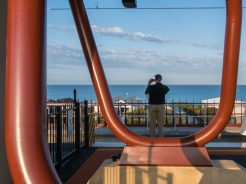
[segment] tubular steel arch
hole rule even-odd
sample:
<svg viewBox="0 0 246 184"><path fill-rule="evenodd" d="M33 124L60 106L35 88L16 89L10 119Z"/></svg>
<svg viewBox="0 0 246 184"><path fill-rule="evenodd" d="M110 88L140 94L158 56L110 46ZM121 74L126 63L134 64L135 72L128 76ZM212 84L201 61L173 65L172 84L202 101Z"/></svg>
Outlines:
<svg viewBox="0 0 246 184"><path fill-rule="evenodd" d="M8 17L7 40L7 57L6 80L6 147L9 166L14 183L25 183L46 184L61 183L52 163L49 153L47 141L46 118L46 56L45 52L46 46L46 0L8 0Z"/></svg>
<svg viewBox="0 0 246 184"><path fill-rule="evenodd" d="M126 128L119 119L113 107L113 103L100 59L87 15L83 0L69 0L73 15L76 25L81 44L82 45L88 68L92 79L95 90L102 112L104 118L112 132L121 140L130 146L166 146L170 147L179 146L203 146L217 136L225 127L230 117L234 105L236 90L238 65L240 45L242 10L242 4L241 0L226 0L226 9L227 13L226 20L226 30L224 50L224 55L221 91L221 99L219 108L214 118L207 127L193 135L181 138L150 138L137 135Z"/></svg>

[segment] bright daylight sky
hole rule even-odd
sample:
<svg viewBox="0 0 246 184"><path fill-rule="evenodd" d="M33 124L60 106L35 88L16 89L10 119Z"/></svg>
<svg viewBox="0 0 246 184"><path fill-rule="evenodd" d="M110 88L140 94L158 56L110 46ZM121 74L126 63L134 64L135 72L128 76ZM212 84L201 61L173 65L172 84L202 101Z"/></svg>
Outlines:
<svg viewBox="0 0 246 184"><path fill-rule="evenodd" d="M223 50L225 26L225 9L193 10L180 10L150 9L146 10L140 9L112 9L108 10L104 9L87 9L88 14L107 79L110 84L145 84L154 74L159 73L163 75L165 84L220 84L223 58ZM70 10L50 10L53 8L69 8L68 0L48 0L47 13L48 77L48 84L91 84L90 78L72 16ZM137 0L138 7L142 8L159 7L225 7L225 0ZM243 23L238 84L246 84L246 14L243 17ZM92 8L97 6L100 8L123 8L121 0L84 0L86 8ZM243 0L243 5L246 6L246 0Z"/></svg>

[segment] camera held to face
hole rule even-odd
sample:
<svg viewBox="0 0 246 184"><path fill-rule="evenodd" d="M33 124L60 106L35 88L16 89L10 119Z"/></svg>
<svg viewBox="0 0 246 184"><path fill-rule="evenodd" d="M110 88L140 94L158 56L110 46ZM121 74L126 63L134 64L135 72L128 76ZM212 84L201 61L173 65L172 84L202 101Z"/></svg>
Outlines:
<svg viewBox="0 0 246 184"><path fill-rule="evenodd" d="M151 78L149 81L149 85L150 84L156 80Z"/></svg>

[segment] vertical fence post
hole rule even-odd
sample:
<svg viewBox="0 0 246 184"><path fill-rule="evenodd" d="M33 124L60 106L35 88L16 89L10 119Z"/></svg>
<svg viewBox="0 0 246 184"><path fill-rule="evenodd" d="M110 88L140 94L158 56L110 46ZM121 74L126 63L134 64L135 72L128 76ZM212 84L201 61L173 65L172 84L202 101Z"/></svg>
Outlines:
<svg viewBox="0 0 246 184"><path fill-rule="evenodd" d="M242 125L242 121L243 121L242 117L243 113L242 104L242 100L241 98L241 102L240 106L241 110L240 113L241 111L240 116L240 127Z"/></svg>
<svg viewBox="0 0 246 184"><path fill-rule="evenodd" d="M176 131L176 105L174 101L172 99L173 107L173 119L172 117L173 123L174 131Z"/></svg>
<svg viewBox="0 0 246 184"><path fill-rule="evenodd" d="M201 112L202 110L201 115L201 120L203 121L204 125L205 128L207 124L206 121L206 116L207 110L205 109L208 109L204 106L200 104Z"/></svg>
<svg viewBox="0 0 246 184"><path fill-rule="evenodd" d="M47 135L48 139L49 151L50 149L50 143L49 145L50 141L49 129L50 119L50 108L52 107L48 106L47 111L46 109L47 115L46 119L47 118L46 122L47 121L46 125L47 131Z"/></svg>
<svg viewBox="0 0 246 184"><path fill-rule="evenodd" d="M6 70L6 39L7 33L6 35L7 29L7 7L8 1L0 1L0 148L1 152L0 157L0 164L1 162L0 173L1 183L12 183L12 179L11 176L7 159L5 141L5 114L5 110L4 106L5 102L5 90Z"/></svg>
<svg viewBox="0 0 246 184"><path fill-rule="evenodd" d="M99 105L97 102L97 121L98 125L101 124L100 116L100 112Z"/></svg>
<svg viewBox="0 0 246 184"><path fill-rule="evenodd" d="M168 119L169 115L167 110L168 108L167 109L168 105L166 105L169 103L167 103L165 104L164 105L164 111L165 115L164 128L165 126L168 127L169 126Z"/></svg>
<svg viewBox="0 0 246 184"><path fill-rule="evenodd" d="M126 127L128 122L127 121L127 114L126 110L127 112L126 103L125 101L125 112L124 110L125 118L125 123Z"/></svg>
<svg viewBox="0 0 246 184"><path fill-rule="evenodd" d="M57 106L56 108L57 112L57 118L56 135L57 135L56 138L57 145L56 149L57 147L56 154L56 161L57 163L56 168L60 168L62 164L62 108L61 106Z"/></svg>
<svg viewBox="0 0 246 184"><path fill-rule="evenodd" d="M85 135L84 133L85 137L85 147L89 147L89 123L88 108L88 102L86 99L84 102L84 125L85 129L84 127Z"/></svg>
<svg viewBox="0 0 246 184"><path fill-rule="evenodd" d="M78 153L80 150L80 104L81 103L77 102L75 104L75 146Z"/></svg>
<svg viewBox="0 0 246 184"><path fill-rule="evenodd" d="M95 121L94 117L95 119L94 108L94 104L92 100L91 99L91 104L90 113L91 115L89 119L88 117L88 123L89 129L88 133L89 131L89 147L93 144L95 143L95 133L94 135L95 131Z"/></svg>
<svg viewBox="0 0 246 184"><path fill-rule="evenodd" d="M209 113L208 101L207 100L207 105L206 108L207 106L206 113L206 123L208 126L209 122L209 116L210 118L211 114L213 119L216 113L215 101L213 107L214 107L213 110L213 115L211 111L211 113ZM213 104L210 104L210 108L212 105Z"/></svg>
<svg viewBox="0 0 246 184"><path fill-rule="evenodd" d="M144 104L144 115L145 119L144 117L145 125L147 128L148 131L147 118L147 104L146 106L147 103L145 99Z"/></svg>
<svg viewBox="0 0 246 184"><path fill-rule="evenodd" d="M132 105L131 110L131 126L134 126L134 117L133 119L134 113L133 108L135 108L133 104L133 101L131 99L131 107Z"/></svg>
<svg viewBox="0 0 246 184"><path fill-rule="evenodd" d="M137 101L136 103L137 107L136 105L137 108L135 113L137 120L137 126L141 126L140 121L139 115L140 115L139 105L139 101Z"/></svg>
<svg viewBox="0 0 246 184"><path fill-rule="evenodd" d="M172 102L172 110L173 108L172 115L172 126L174 126L175 120L175 107L173 99Z"/></svg>
<svg viewBox="0 0 246 184"><path fill-rule="evenodd" d="M193 127L195 125L196 121L195 122L196 118L195 110L194 103L194 99L192 103L192 107L193 115L192 113L193 119Z"/></svg>
<svg viewBox="0 0 246 184"><path fill-rule="evenodd" d="M179 100L178 110L179 112L179 126L182 126L182 122L183 124L182 120L182 116L181 107L182 107L180 99Z"/></svg>
<svg viewBox="0 0 246 184"><path fill-rule="evenodd" d="M185 111L185 115L186 119L185 117L186 126L187 126L191 125L189 123L189 119L187 111L187 102L188 104L187 100L188 99L186 99L184 107Z"/></svg>
<svg viewBox="0 0 246 184"><path fill-rule="evenodd" d="M242 122L241 127L245 118L246 120L245 116L246 118L245 114L246 116L246 103L244 101L243 106L243 114L240 115L244 117L242 117Z"/></svg>
<svg viewBox="0 0 246 184"><path fill-rule="evenodd" d="M209 108L205 105L203 106L204 110L202 111L204 111L203 116L204 116L203 120L204 118L204 125L205 127L208 123L208 119L207 115L208 117L207 112L207 108ZM204 104L205 104L205 103L204 102Z"/></svg>
<svg viewBox="0 0 246 184"><path fill-rule="evenodd" d="M74 101L74 105L77 101L77 92L75 88L74 87L73 92L74 100L73 98Z"/></svg>
<svg viewBox="0 0 246 184"><path fill-rule="evenodd" d="M238 121L237 114L237 110L236 112L237 107L239 104L240 103L235 101L234 106L234 110L233 108L234 114L235 124L236 126Z"/></svg>

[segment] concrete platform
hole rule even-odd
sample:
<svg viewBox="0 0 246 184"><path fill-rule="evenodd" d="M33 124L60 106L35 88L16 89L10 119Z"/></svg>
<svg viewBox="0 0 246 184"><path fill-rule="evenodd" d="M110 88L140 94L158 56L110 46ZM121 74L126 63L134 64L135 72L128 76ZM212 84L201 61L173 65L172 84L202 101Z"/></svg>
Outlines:
<svg viewBox="0 0 246 184"><path fill-rule="evenodd" d="M144 147L136 146L132 147L130 146L125 146L120 158L119 163L120 166L176 166L183 166L187 167L191 166L196 167L194 166L201 167L199 166L206 167L212 167L212 164L208 153L206 148L204 147Z"/></svg>
<svg viewBox="0 0 246 184"><path fill-rule="evenodd" d="M207 148L246 148L246 142L211 142L207 144L204 146ZM96 148L105 147L111 147L111 148L115 147L117 148L122 147L122 148L126 146L126 144L122 142L118 141L120 140L116 141L112 140L113 141L101 141L101 142L99 141L95 143L95 144L91 146L94 147L98 147Z"/></svg>
<svg viewBox="0 0 246 184"><path fill-rule="evenodd" d="M226 127L224 130L214 141L219 142L223 141L222 142L226 141L231 142L246 142L246 136L242 135L240 132L240 127ZM163 129L165 138L166 137L182 137L191 135L203 129L203 127L175 127L177 128L171 127L164 127ZM95 134L96 142L111 142L109 141L116 142L120 140L112 133L108 127L104 127L100 128L96 128L95 130ZM128 127L129 130L141 136L144 136L149 137L149 130L145 127Z"/></svg>
<svg viewBox="0 0 246 184"><path fill-rule="evenodd" d="M105 160L98 170L94 174L89 180L87 184L230 184L234 183L239 184L246 184L246 170L241 166L237 164L233 161L227 160L212 160L213 167L184 167L162 166L119 166L118 162L112 162L112 160Z"/></svg>
<svg viewBox="0 0 246 184"><path fill-rule="evenodd" d="M164 135L169 136L180 136L184 135L186 136L192 134L199 131L205 127L163 127ZM129 130L139 135L144 136L149 136L149 128L145 127L127 127ZM96 136L115 136L110 130L108 127L102 127L100 128L96 128L95 131ZM239 127L227 127L223 130L222 134L226 134L224 135L231 134L236 134L241 135L241 128Z"/></svg>

